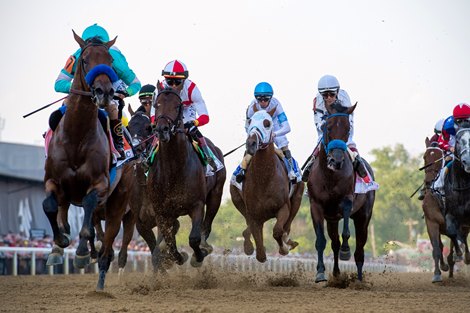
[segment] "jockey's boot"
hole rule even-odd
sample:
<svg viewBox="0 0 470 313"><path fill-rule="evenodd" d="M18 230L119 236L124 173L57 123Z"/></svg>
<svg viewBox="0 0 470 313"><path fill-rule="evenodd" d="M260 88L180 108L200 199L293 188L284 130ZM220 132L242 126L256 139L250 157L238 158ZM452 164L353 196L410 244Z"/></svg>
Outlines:
<svg viewBox="0 0 470 313"><path fill-rule="evenodd" d="M238 183L242 183L245 177L245 169L241 168L240 167L240 171L237 174L235 178L236 182Z"/></svg>
<svg viewBox="0 0 470 313"><path fill-rule="evenodd" d="M204 137L203 136L196 138L198 139L198 143L205 155L207 163L211 166L214 171L218 170L217 169L217 165L215 161L212 156L212 153L209 148Z"/></svg>
<svg viewBox="0 0 470 313"><path fill-rule="evenodd" d="M297 177L296 176L294 171L294 167L293 160L290 150L284 150L283 152L285 157L287 160L288 166L287 171L288 169L288 177L290 181L295 182Z"/></svg>
<svg viewBox="0 0 470 313"><path fill-rule="evenodd" d="M122 124L121 120L117 119L115 120L110 120L110 124L112 137L114 142L114 145L117 151L119 152L120 156L117 160L124 160L125 158L124 146L123 139Z"/></svg>
<svg viewBox="0 0 470 313"><path fill-rule="evenodd" d="M368 177L368 173L364 164L361 157L357 154L353 162L353 167L355 171L364 181L364 182L368 183L370 182L370 178Z"/></svg>

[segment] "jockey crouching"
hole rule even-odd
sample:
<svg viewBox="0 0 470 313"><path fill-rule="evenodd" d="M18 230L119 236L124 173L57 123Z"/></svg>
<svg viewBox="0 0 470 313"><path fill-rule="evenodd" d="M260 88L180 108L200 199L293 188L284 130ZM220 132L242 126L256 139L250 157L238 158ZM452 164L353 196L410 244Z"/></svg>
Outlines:
<svg viewBox="0 0 470 313"><path fill-rule="evenodd" d="M323 138L323 132L322 127L326 120L328 113L326 106L331 107L336 101L340 101L343 107L351 107L351 102L349 96L345 90L341 89L338 79L331 75L325 75L318 81L318 93L314 99L313 103L314 119L318 135L319 141ZM347 142L348 152L353 162L353 166L356 173L367 183L372 181L359 154L353 139L354 127L354 113L349 116L350 126L349 138ZM302 177L303 182L307 182L310 174L312 164L317 157L319 152L319 146L318 144L308 160Z"/></svg>
<svg viewBox="0 0 470 313"><path fill-rule="evenodd" d="M286 134L290 132L291 129L286 115L279 100L273 97L273 88L268 82L262 82L256 85L254 92L255 99L250 104L247 109L246 114L245 130L248 131L250 120L254 113L259 110L264 110L268 112L272 112L274 142L277 148L282 150L284 156L288 162L288 174L289 180L295 182L297 177L294 170L294 165L292 156L288 146L289 141L287 139ZM244 180L246 170L250 161L253 156L249 154L245 151L244 157L239 167L235 172L236 182L240 183Z"/></svg>
<svg viewBox="0 0 470 313"><path fill-rule="evenodd" d="M178 60L173 60L166 65L162 72L164 79L161 84L163 88L171 88L179 93L183 106L183 119L184 127L191 138L196 141L204 153L208 165L212 168L213 172L217 172L225 166L220 162L207 144L206 140L198 128L209 123L209 114L204 100L199 89L194 82L188 79L189 74L187 68L184 63ZM151 107L152 115L154 120L155 108ZM211 173L208 168L207 174Z"/></svg>
<svg viewBox="0 0 470 313"><path fill-rule="evenodd" d="M124 97L133 95L139 91L141 87L141 83L134 73L129 67L125 57L117 47L113 46L108 50L113 58L112 66L119 79L113 84L115 91L115 98L105 110L98 109L98 117L106 134L107 132L108 118L115 147L120 155L119 160L125 159L124 147L122 133L122 110L124 106ZM77 62L81 54L81 47L67 60L65 67L60 72L55 83L55 89L57 92L70 93L72 82L76 70ZM97 24L93 24L85 29L82 35L83 41L94 40L98 40L104 43L109 42L109 36L106 30ZM66 103L64 102L63 106L52 113L49 119L49 126L54 131L59 123L66 110Z"/></svg>

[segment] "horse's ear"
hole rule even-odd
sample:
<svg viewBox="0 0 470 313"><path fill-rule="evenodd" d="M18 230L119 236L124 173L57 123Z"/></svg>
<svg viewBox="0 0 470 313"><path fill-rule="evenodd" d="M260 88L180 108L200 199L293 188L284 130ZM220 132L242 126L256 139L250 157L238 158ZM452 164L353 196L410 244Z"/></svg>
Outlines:
<svg viewBox="0 0 470 313"><path fill-rule="evenodd" d="M133 116L135 115L135 112L130 105L129 103L128 106L128 111L132 117Z"/></svg>
<svg viewBox="0 0 470 313"><path fill-rule="evenodd" d="M348 109L346 113L348 114L352 114L355 109L357 105L357 101L354 105L349 108Z"/></svg>
<svg viewBox="0 0 470 313"><path fill-rule="evenodd" d="M158 80L156 84L157 89L158 93L160 93L162 89L163 89L161 84L159 80Z"/></svg>
<svg viewBox="0 0 470 313"><path fill-rule="evenodd" d="M81 48L83 48L85 46L85 42L81 37L77 35L73 29L72 30L74 37L74 38Z"/></svg>
<svg viewBox="0 0 470 313"><path fill-rule="evenodd" d="M253 106L253 109L254 113L258 112L259 110L256 104Z"/></svg>
<svg viewBox="0 0 470 313"><path fill-rule="evenodd" d="M105 44L108 48L108 49L114 45L117 39L117 35L113 40L109 41Z"/></svg>
<svg viewBox="0 0 470 313"><path fill-rule="evenodd" d="M429 147L431 143L429 138L427 136L425 139L425 143L426 147Z"/></svg>

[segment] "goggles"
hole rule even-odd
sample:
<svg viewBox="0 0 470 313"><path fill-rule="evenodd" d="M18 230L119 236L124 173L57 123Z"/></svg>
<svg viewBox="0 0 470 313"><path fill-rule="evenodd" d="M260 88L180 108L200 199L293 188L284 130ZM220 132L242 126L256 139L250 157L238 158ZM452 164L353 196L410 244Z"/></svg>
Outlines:
<svg viewBox="0 0 470 313"><path fill-rule="evenodd" d="M179 86L182 82L183 80L182 79L170 78L166 78L166 80L165 80L167 85L172 86Z"/></svg>
<svg viewBox="0 0 470 313"><path fill-rule="evenodd" d="M324 99L328 99L326 98L331 97L333 98L337 96L337 92L331 91L324 91L326 92L322 92L321 94Z"/></svg>
<svg viewBox="0 0 470 313"><path fill-rule="evenodd" d="M272 97L270 96L257 96L255 97L257 101L262 102L268 102L270 101Z"/></svg>

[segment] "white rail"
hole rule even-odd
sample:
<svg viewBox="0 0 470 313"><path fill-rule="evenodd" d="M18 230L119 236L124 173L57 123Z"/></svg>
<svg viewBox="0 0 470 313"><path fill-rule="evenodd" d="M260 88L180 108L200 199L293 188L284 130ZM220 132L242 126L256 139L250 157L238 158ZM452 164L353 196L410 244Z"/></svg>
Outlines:
<svg viewBox="0 0 470 313"><path fill-rule="evenodd" d="M206 258L206 262L223 270L225 269L233 271L248 272L290 272L301 269L306 272L316 272L316 259L291 257L269 257L265 263L258 262L254 256L236 255L223 255L211 254ZM12 259L12 271L11 275L18 276L19 257L29 256L31 260L30 267L30 275L36 275L36 268L38 255L45 254L41 259L45 261L51 250L50 248L8 247L0 247L0 255L5 254L0 260L7 260ZM151 257L150 252L128 251L128 261L126 267L130 267L131 271L140 271L147 272L152 270ZM413 272L422 271L422 269L407 266L391 264L365 262L363 270L367 272ZM75 256L75 249L64 249L64 274L70 274L69 268L71 259ZM356 264L352 261L340 261L339 266L342 271L351 272L356 272ZM327 272L331 272L333 267L333 262L328 259L325 263ZM112 267L117 265L117 251L116 256L108 271L112 271ZM98 273L98 264L96 263L91 265L94 273ZM54 275L54 267L48 267L48 275ZM78 272L84 274L86 270L82 269ZM188 261L185 266L190 267Z"/></svg>

